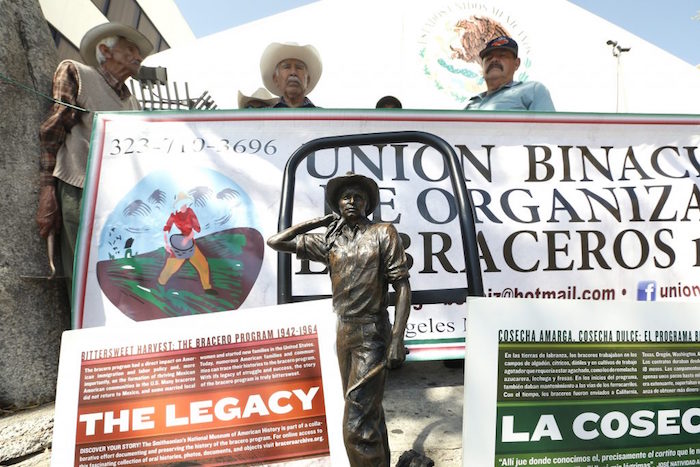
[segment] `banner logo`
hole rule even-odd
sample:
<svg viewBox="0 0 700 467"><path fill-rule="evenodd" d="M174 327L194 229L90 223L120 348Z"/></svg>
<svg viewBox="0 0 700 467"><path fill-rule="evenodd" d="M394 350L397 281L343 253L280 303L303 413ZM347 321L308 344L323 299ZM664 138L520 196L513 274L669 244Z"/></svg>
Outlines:
<svg viewBox="0 0 700 467"><path fill-rule="evenodd" d="M655 281L639 281L637 287L637 301L656 301L656 296L657 287Z"/></svg>
<svg viewBox="0 0 700 467"><path fill-rule="evenodd" d="M138 321L240 308L256 280L261 267L265 244L259 230L253 204L247 194L231 179L214 170L202 169L193 171L157 171L146 176L124 197L109 216L102 231L98 249L97 278L102 291L112 303L131 319Z"/></svg>

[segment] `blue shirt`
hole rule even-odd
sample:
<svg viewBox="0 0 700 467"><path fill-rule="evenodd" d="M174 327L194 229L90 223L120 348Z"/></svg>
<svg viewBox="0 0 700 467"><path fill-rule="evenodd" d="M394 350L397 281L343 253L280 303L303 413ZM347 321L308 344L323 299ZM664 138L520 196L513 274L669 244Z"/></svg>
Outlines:
<svg viewBox="0 0 700 467"><path fill-rule="evenodd" d="M514 110L547 111L553 112L555 109L548 90L543 84L536 81L521 82L519 81L511 81L493 93L489 94L484 92L472 97L464 110Z"/></svg>

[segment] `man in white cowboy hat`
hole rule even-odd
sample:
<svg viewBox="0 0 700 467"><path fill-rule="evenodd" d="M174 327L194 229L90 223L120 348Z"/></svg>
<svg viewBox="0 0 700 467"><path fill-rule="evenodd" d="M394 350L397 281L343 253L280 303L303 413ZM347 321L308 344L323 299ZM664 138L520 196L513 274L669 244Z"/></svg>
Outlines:
<svg viewBox="0 0 700 467"><path fill-rule="evenodd" d="M267 240L269 246L278 251L296 254L298 258L321 262L328 267L332 285L333 308L337 316L337 355L345 398L343 433L346 450L351 466L388 466L391 459L382 402L387 369L397 367L404 361L406 353L403 340L410 309L411 295L407 262L402 241L392 223L372 223L367 217L378 207L379 191L375 181L361 175L350 173L329 180L326 189L326 201L333 214L299 223L274 235ZM388 286L391 282L396 293L394 325L390 324L388 317ZM326 227L326 233L307 233L319 227Z"/></svg>
<svg viewBox="0 0 700 467"><path fill-rule="evenodd" d="M301 107L317 107L306 97L314 88L318 82L322 73L322 63L318 51L311 45L302 46L292 42L280 43L274 42L267 46L262 55L260 63L261 76L265 87L275 95L280 96L279 102L273 106L277 108L290 107L296 108Z"/></svg>
<svg viewBox="0 0 700 467"><path fill-rule="evenodd" d="M259 108L266 108L273 107L279 100L279 98L272 95L267 89L260 87L250 96L244 95L239 89L238 94L238 109Z"/></svg>
<svg viewBox="0 0 700 467"><path fill-rule="evenodd" d="M61 232L61 255L69 293L72 287L73 259L80 215L80 207L94 111L139 110L139 103L131 94L125 84L126 79L136 75L143 59L153 51L153 46L143 34L128 26L117 23L106 23L94 27L86 32L81 41L80 50L84 63L65 59L58 66L53 78L53 96L59 103L54 104L48 117L41 125L39 133L41 146L39 203L36 218L41 237L46 237Z"/></svg>

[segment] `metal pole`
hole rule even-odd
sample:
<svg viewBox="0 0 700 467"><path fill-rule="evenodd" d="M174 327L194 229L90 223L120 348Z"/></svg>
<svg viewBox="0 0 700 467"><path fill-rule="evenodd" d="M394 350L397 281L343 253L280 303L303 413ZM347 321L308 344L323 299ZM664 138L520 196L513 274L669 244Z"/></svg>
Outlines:
<svg viewBox="0 0 700 467"><path fill-rule="evenodd" d="M291 226L292 218L296 168L310 154L320 150L338 147L401 143L421 143L432 147L440 153L447 165L457 206L465 259L467 282L467 295L472 296L483 296L483 285L480 267L478 247L473 211L473 205L467 190L462 168L454 149L443 139L433 134L416 131L401 131L326 137L315 139L300 146L290 157L284 170L278 228L279 232ZM278 253L278 303L288 303L293 301L291 290L291 255L286 253ZM427 302L437 303L451 300L451 297L445 298L437 294L426 293L417 295L424 297Z"/></svg>
<svg viewBox="0 0 700 467"><path fill-rule="evenodd" d="M620 77L620 53L614 54L616 57L616 113L619 113L619 97Z"/></svg>

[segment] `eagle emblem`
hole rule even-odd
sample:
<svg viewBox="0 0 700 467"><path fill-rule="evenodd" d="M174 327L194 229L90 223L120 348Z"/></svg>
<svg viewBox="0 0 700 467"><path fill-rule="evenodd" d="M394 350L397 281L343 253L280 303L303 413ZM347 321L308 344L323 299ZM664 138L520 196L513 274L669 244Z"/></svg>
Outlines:
<svg viewBox="0 0 700 467"><path fill-rule="evenodd" d="M469 19L461 19L456 23L455 27L458 37L458 43L450 45L450 49L452 52L452 58L460 59L468 63L472 62L477 63L481 63L479 53L484 47L487 42L495 37L502 36L511 36L508 32L500 23L489 17L479 16L472 15Z"/></svg>

